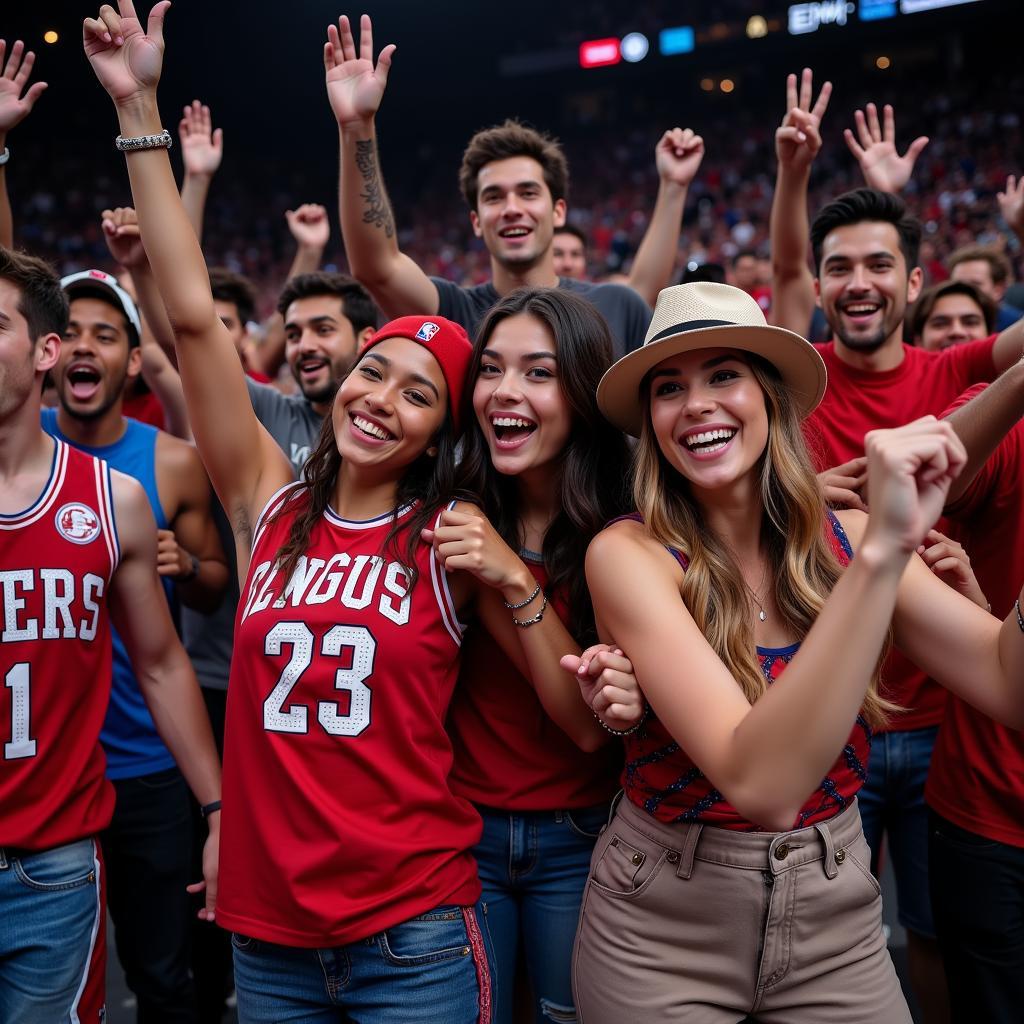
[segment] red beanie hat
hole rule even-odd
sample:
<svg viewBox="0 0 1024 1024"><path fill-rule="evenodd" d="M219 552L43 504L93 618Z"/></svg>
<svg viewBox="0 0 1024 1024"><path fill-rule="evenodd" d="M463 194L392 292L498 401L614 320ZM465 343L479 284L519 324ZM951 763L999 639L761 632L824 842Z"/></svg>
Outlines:
<svg viewBox="0 0 1024 1024"><path fill-rule="evenodd" d="M448 388L448 405L456 438L461 434L461 405L468 370L472 355L472 344L461 325L440 316L426 317L417 315L397 318L384 325L369 338L359 353L360 357L376 344L389 338L400 337L417 343L429 350L440 366Z"/></svg>

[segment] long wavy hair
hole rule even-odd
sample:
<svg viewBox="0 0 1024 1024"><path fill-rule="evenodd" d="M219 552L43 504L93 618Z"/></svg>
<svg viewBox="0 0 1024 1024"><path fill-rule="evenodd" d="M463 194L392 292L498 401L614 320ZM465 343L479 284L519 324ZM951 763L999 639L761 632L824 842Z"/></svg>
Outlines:
<svg viewBox="0 0 1024 1024"><path fill-rule="evenodd" d="M660 543L680 550L689 559L680 592L684 603L706 639L731 672L752 704L766 691L768 684L758 661L748 592L733 552L709 527L687 481L666 459L655 436L649 412L649 390L646 380L641 391L645 412L642 432L634 458L634 502L652 536ZM764 510L761 541L768 554L768 575L779 612L787 626L801 638L809 631L843 570L824 532L825 505L802 435L799 413L774 365L756 355L744 355L764 393L768 419L768 440L760 465L760 492ZM861 713L874 729L897 707L878 695L881 656L872 676Z"/></svg>
<svg viewBox="0 0 1024 1024"><path fill-rule="evenodd" d="M571 414L570 436L559 457L559 472L552 500L555 514L545 534L541 553L548 576L548 593L560 590L568 595L570 634L584 647L597 640L593 609L583 570L587 547L592 538L612 519L627 510L629 449L623 435L603 418L596 403L596 389L602 375L613 361L613 346L607 323L589 302L565 290L526 287L509 294L491 310L478 333L468 375L470 386L478 379L484 351L499 324L510 317L528 314L543 322L555 340L558 385ZM491 461L488 445L472 407L472 385L467 389L463 419L467 424L462 461L457 479L458 490L473 493L496 530L514 551L522 548L524 543L519 490L515 478L497 472Z"/></svg>
<svg viewBox="0 0 1024 1024"><path fill-rule="evenodd" d="M450 413L446 413L443 423L427 447L437 447L436 456L427 455L426 450L405 470L397 485L395 515L381 550L405 566L410 592L418 577L415 556L421 543L420 531L431 522L443 505L453 498L467 499L458 493L455 486L456 460L456 445ZM330 504L342 461L335 436L332 416L329 412L324 419L317 444L302 470L302 477L269 520L274 522L283 515L294 513L287 540L277 553L277 565L282 580L288 581L300 558L308 549L312 531ZM397 511L415 501L420 502L411 515L398 520ZM405 530L405 546L398 545L398 534Z"/></svg>

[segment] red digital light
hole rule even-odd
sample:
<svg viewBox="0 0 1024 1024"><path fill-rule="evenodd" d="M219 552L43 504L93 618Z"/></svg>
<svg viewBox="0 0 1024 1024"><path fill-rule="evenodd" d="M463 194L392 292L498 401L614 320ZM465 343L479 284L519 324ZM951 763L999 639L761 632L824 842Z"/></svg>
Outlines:
<svg viewBox="0 0 1024 1024"><path fill-rule="evenodd" d="M621 61L620 42L618 38L606 38L582 43L579 50L579 59L581 68L590 68L614 65Z"/></svg>

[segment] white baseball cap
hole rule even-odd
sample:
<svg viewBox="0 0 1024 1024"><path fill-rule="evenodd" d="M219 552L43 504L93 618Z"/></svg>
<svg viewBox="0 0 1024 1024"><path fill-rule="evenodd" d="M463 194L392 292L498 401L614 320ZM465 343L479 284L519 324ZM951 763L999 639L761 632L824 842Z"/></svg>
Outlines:
<svg viewBox="0 0 1024 1024"><path fill-rule="evenodd" d="M100 297L111 303L122 311L135 333L133 344L138 344L141 336L141 319L136 305L132 298L118 283L115 277L101 270L91 269L65 276L61 280L61 285L69 299L79 296L89 296Z"/></svg>

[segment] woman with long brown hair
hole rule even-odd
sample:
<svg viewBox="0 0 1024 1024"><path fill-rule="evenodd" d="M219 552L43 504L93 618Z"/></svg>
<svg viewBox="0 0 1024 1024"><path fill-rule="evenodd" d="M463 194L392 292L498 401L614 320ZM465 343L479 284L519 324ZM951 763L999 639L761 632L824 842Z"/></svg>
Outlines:
<svg viewBox="0 0 1024 1024"><path fill-rule="evenodd" d="M882 937L879 888L871 875L855 799L867 769L871 727L892 711L876 694L877 665L891 629L904 652L950 689L1004 721L1024 719L1024 621L1012 614L1002 624L933 576L915 551L942 509L950 482L964 465L964 449L949 426L929 418L867 436L871 515L827 510L802 441L800 422L825 392L825 368L811 345L791 332L768 326L753 299L726 285L694 284L662 291L645 345L616 363L601 382L599 404L610 421L640 438L633 477L636 514L604 530L589 547L586 570L598 622L630 658L652 711L643 728L626 740L625 796L595 849L574 957L574 988L582 1024L640 1021L782 1021L907 1022L910 1018Z"/></svg>

